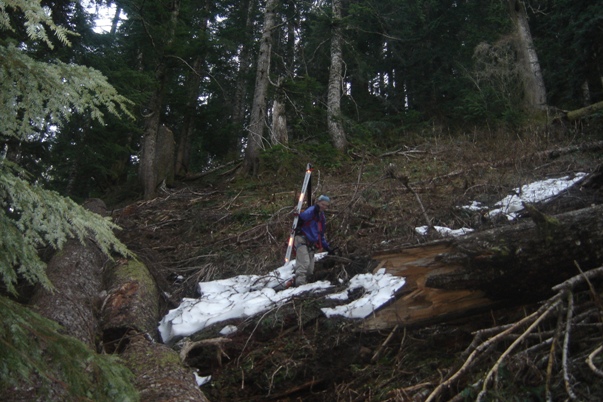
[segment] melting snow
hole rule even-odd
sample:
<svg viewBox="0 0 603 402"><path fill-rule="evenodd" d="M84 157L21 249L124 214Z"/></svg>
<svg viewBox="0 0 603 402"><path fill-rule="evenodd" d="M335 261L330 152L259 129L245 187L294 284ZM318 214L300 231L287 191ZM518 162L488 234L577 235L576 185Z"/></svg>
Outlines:
<svg viewBox="0 0 603 402"><path fill-rule="evenodd" d="M508 195L494 205L499 207L490 211L488 215L493 216L504 214L509 220L513 220L517 218L517 213L523 209L522 202L534 203L547 201L547 200L556 196L584 178L587 173L578 173L572 177L568 176L540 181L525 185L520 188L515 188L512 195Z"/></svg>
<svg viewBox="0 0 603 402"><path fill-rule="evenodd" d="M170 342L174 339L191 335L209 326L230 320L249 317L265 312L281 305L305 292L324 293L333 287L329 282L321 281L279 291L273 290L294 276L295 259L267 275L242 275L227 279L199 283L199 299L185 298L178 308L169 311L159 324L159 331L164 342ZM351 318L365 318L392 299L405 283L405 279L385 273L385 269L381 269L375 274L365 274L357 275L350 280L345 291L325 297L345 303L352 291L362 293L361 297L346 304L321 309L327 317L340 316ZM497 208L490 211L490 216L504 214L510 220L517 218L517 213L523 209L522 202L541 202L557 195L585 177L585 173L532 183L513 190L514 194L508 196L495 204ZM460 236L470 232L474 229L466 228L454 230L436 225L435 229L443 235ZM475 201L463 209L474 210L483 210L488 208ZM236 331L236 326L226 325L220 333L225 336ZM415 230L422 235L427 233L426 227L420 227ZM316 255L316 260L323 258L326 253ZM199 377L198 382L208 381L209 379Z"/></svg>
<svg viewBox="0 0 603 402"><path fill-rule="evenodd" d="M321 281L310 283L297 287L293 287L280 291L275 291L274 287L281 285L294 276L295 259L265 276L251 275L242 275L231 278L199 283L200 299L184 298L179 307L170 311L159 323L159 331L164 342L168 343L174 339L191 335L209 326L233 319L251 317L279 306L293 298L307 292L322 293L333 287L328 281ZM353 277L349 282L348 290L364 288L364 296L346 305L330 309L322 309L326 316L339 315L350 318L364 318L394 297L395 292L403 286L405 278L395 277L381 270L376 274L364 274ZM237 328L233 326L225 326L220 333L224 335L234 332ZM347 300L347 290L331 297L340 300ZM316 254L316 260L323 258L327 253Z"/></svg>

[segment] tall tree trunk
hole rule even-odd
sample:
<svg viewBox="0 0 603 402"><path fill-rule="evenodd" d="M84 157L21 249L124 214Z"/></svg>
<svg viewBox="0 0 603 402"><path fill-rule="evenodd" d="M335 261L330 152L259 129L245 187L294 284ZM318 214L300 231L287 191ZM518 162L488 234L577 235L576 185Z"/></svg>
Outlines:
<svg viewBox="0 0 603 402"><path fill-rule="evenodd" d="M192 71L189 71L187 81L187 90L186 111L184 117L183 126L179 138L174 167L175 176L185 176L188 171L190 163L190 150L193 133L198 110L197 109L201 77L200 73L205 54L197 54L192 65ZM206 33L209 21L208 17L210 5L209 1L206 0L201 11L205 16L198 27L201 32Z"/></svg>
<svg viewBox="0 0 603 402"><path fill-rule="evenodd" d="M144 199L147 200L154 198L156 194L157 179L154 167L158 129L159 129L161 109L163 102L163 85L165 70L165 66L162 62L162 66L158 67L156 77L160 80L159 87L152 94L146 109L151 112L144 118L144 127L141 154L141 161L139 167L139 176L143 187Z"/></svg>
<svg viewBox="0 0 603 402"><path fill-rule="evenodd" d="M288 144L288 139L287 122L284 91L282 87L283 77L281 76L278 80L278 85L273 103L272 114L272 125L270 133L271 145L283 144Z"/></svg>
<svg viewBox="0 0 603 402"><path fill-rule="evenodd" d="M202 58L199 54L195 59L193 66L194 71L190 72L187 82L188 95L187 95L186 112L184 116L183 126L180 134L175 162L175 175L182 177L187 175L190 163L190 152L191 140L197 114L197 101L199 93L199 89L201 78L199 73L202 63Z"/></svg>
<svg viewBox="0 0 603 402"><path fill-rule="evenodd" d="M342 17L341 4L341 0L333 0L332 5L333 21L333 25L331 41L331 61L328 86L327 113L327 120L329 133L334 146L340 151L344 151L347 146L347 142L341 119L342 70L343 65L342 48L342 32L341 21Z"/></svg>
<svg viewBox="0 0 603 402"><path fill-rule="evenodd" d="M165 60L161 57L155 75L157 86L152 94L147 107L148 113L145 118L140 166L139 167L139 176L143 186L145 200L153 199L156 195L156 188L159 183L155 170L155 157L157 149L157 137L160 124L160 120L163 104L165 82L168 69ZM167 36L163 52L170 48L175 36L175 30L180 9L180 5L179 1L173 1L172 6Z"/></svg>
<svg viewBox="0 0 603 402"><path fill-rule="evenodd" d="M256 175L259 165L259 155L260 151L263 147L262 141L266 114L266 100L269 81L269 75L271 55L272 39L272 34L275 24L275 10L278 4L278 0L267 0L264 21L264 25L257 62L257 67L255 87L253 99L250 124L248 130L248 138L243 169L243 173Z"/></svg>
<svg viewBox="0 0 603 402"><path fill-rule="evenodd" d="M232 123L234 127L243 127L245 114L245 100L247 96L247 90L248 76L251 64L251 60L250 43L246 41L241 45L241 49L239 53L239 68L237 77L235 94L233 102ZM253 33L253 11L256 4L256 0L248 0L243 4L246 4L246 19L245 34L247 37L251 37ZM234 151L239 152L240 148Z"/></svg>
<svg viewBox="0 0 603 402"><path fill-rule="evenodd" d="M112 20L110 34L114 36L117 30L118 24L120 20L120 16L122 8L118 5L116 5L116 10L114 16Z"/></svg>
<svg viewBox="0 0 603 402"><path fill-rule="evenodd" d="M509 5L511 17L517 33L519 49L520 59L522 66L521 73L523 79L526 105L528 108L538 110L546 107L546 90L536 50L534 46L528 20L527 14L523 0L509 0Z"/></svg>

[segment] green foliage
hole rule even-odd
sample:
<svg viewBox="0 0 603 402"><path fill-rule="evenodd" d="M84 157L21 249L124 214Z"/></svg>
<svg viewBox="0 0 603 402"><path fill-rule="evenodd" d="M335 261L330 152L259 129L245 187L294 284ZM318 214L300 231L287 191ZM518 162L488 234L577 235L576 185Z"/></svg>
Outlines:
<svg viewBox="0 0 603 402"><path fill-rule="evenodd" d="M118 228L105 218L86 210L71 200L37 185L35 179L27 181L28 173L7 158L6 153L16 143L41 142L52 132L51 128L60 126L75 114L89 113L91 119L103 122L104 110L116 115L122 113L129 114L126 108L128 101L115 90L98 71L87 67L59 62L39 61L27 54L28 45L0 42L0 137L6 141L0 161L0 276L7 290L15 294L15 284L20 276L32 283L40 283L48 288L52 287L45 273L45 265L37 254L38 249L47 246L60 249L68 238L76 238L81 241L90 236L107 255L113 250L124 255L129 254L125 246L114 237L113 230ZM17 0L0 3L0 30L13 30L7 9L24 13L21 20L31 41L41 41L53 47L44 28L49 29L64 44L68 43L66 35L70 32L54 24L39 1Z"/></svg>
<svg viewBox="0 0 603 402"><path fill-rule="evenodd" d="M136 391L131 383L132 373L114 357L96 354L80 341L59 333L61 327L56 323L40 316L36 313L4 297L0 297L0 313L2 320L0 327L0 388L6 390L12 387L26 388L36 382L36 391L44 394L53 400L69 396L68 400L121 401L135 401L139 399ZM42 399L45 395L36 395Z"/></svg>
<svg viewBox="0 0 603 402"><path fill-rule="evenodd" d="M266 169L270 171L279 172L283 170L291 170L295 169L299 170L300 168L296 162L298 158L284 146L279 144L262 151L260 156L262 169Z"/></svg>
<svg viewBox="0 0 603 402"><path fill-rule="evenodd" d="M594 103L603 100L603 85L600 79L600 69L603 62L603 32L602 28L603 2L582 0L557 0L553 2L537 1L538 7L528 7L530 26L545 81L549 103L560 108L570 110L584 106L585 102ZM584 84L588 84L590 99L585 97Z"/></svg>
<svg viewBox="0 0 603 402"><path fill-rule="evenodd" d="M306 143L300 146L300 150L304 153L309 155L310 160L312 160L314 165L326 168L335 168L341 166L341 158L343 157L330 142L322 142L320 143Z"/></svg>
<svg viewBox="0 0 603 402"><path fill-rule="evenodd" d="M5 47L0 47L0 110L3 117L0 123L0 133L27 142L34 131L45 131L53 125L60 126L75 113L90 113L91 118L103 123L104 107L112 114L129 113L126 108L129 101L118 94L114 88L108 84L105 77L98 71L88 67L63 63L59 61L49 63L36 61L14 45L10 44Z"/></svg>
<svg viewBox="0 0 603 402"><path fill-rule="evenodd" d="M31 283L39 282L46 287L51 287L45 273L45 265L40 259L37 253L38 248L49 246L59 250L68 238L76 238L82 241L90 235L105 254L109 254L113 250L124 255L129 255L127 248L115 238L113 231L118 227L107 219L85 209L70 199L61 196L57 193L31 184L16 174L21 172L14 167L10 169L11 162L5 161L0 166L0 274L5 285L10 292L15 292L14 286L20 274Z"/></svg>
<svg viewBox="0 0 603 402"><path fill-rule="evenodd" d="M0 30L7 30L14 31L14 27L11 26L10 19L7 8L22 12L26 16L26 20L25 26L28 37L33 40L38 40L45 43L52 49L53 45L44 27L49 28L64 45L69 45L68 35L74 34L63 27L56 25L52 19L50 14L42 6L40 0L3 0L0 3Z"/></svg>

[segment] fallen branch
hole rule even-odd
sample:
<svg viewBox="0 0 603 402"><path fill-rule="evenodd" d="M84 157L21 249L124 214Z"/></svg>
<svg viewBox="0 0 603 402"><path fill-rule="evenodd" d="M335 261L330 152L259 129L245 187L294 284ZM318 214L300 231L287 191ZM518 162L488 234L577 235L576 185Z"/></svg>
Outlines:
<svg viewBox="0 0 603 402"><path fill-rule="evenodd" d="M483 383L482 391L479 393L476 401L482 401L486 394L489 383L493 376L497 375L499 367L505 358L523 341L525 337L539 325L552 311L558 307L562 300L556 300L543 312L537 318L524 332L521 336L514 341L502 354L488 373Z"/></svg>
<svg viewBox="0 0 603 402"><path fill-rule="evenodd" d="M398 325L396 325L390 333L388 337L386 339L377 350L374 354L371 359L371 362L375 362L378 358L385 347L390 341L397 330L398 329Z"/></svg>
<svg viewBox="0 0 603 402"><path fill-rule="evenodd" d="M542 363L547 362L545 391L547 400L555 400L551 388L553 384L562 384L569 399L576 400L578 396L571 383L572 377L570 359L570 345L572 330L589 316L600 314L600 309L592 309L592 302L586 302L586 310L576 315L573 289L587 281L591 287L590 292L594 290L589 281L594 278L603 276L603 266L575 276L554 287L557 293L550 298L536 311L515 323L479 331L474 334L474 339L468 350L472 350L459 369L449 374L444 381L440 382L427 398L426 402L433 401L440 398L444 392L454 387L462 389L458 384L463 376L476 367L476 363L483 357L489 356L494 349L504 341L514 340L500 355L482 380L478 381L482 388L477 397L477 401L484 400L488 392L488 388L497 375L501 364L508 359L518 346L534 336L530 334L542 324L555 309L559 311L556 328L552 334L548 331L544 333L538 333L538 343L512 355L526 357L530 353L540 350L545 346L550 345L548 358L542 359ZM603 378L603 371L595 365L594 360L603 350L603 346L599 346L587 357L586 362L592 372ZM557 372L553 371L557 353L561 354L561 369ZM560 351L557 347L559 339L563 339ZM518 334L514 333L529 324L529 326ZM593 329L598 334L600 329L595 325ZM535 362L540 360L532 357L528 360ZM461 394L459 393L450 400L456 400ZM553 379L555 375L560 376L559 380ZM593 339L601 339L595 335Z"/></svg>
<svg viewBox="0 0 603 402"><path fill-rule="evenodd" d="M591 353L590 353L586 361L590 369L598 376L603 378L603 371L596 367L596 366L593 361L595 357L603 351L603 345L598 347Z"/></svg>
<svg viewBox="0 0 603 402"><path fill-rule="evenodd" d="M399 155L404 156L408 159L415 154L426 153L425 151L421 151L416 149L409 149L406 146L407 150L402 150L405 148L400 148L394 151L387 152L380 155L379 154L379 158L382 158L388 156Z"/></svg>
<svg viewBox="0 0 603 402"><path fill-rule="evenodd" d="M219 337L221 338L204 339L199 341L192 342L188 341L184 343L184 345L180 351L180 357L181 361L186 362L187 358L191 351L195 349L202 348L210 346L216 348L216 356L218 363L219 367L222 367L222 356L229 358L224 351L224 344L228 343L232 341L231 339L227 338Z"/></svg>

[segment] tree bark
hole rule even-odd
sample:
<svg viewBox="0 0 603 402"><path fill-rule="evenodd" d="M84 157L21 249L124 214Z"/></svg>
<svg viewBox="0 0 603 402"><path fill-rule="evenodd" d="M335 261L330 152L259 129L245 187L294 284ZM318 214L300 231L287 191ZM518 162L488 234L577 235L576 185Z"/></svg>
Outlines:
<svg viewBox="0 0 603 402"><path fill-rule="evenodd" d="M82 243L75 238L67 241L64 247L53 256L47 266L47 274L49 279L55 287L54 292L41 288L35 293L30 302L33 309L45 317L55 321L62 325L66 334L74 337L88 345L94 350L98 326L97 316L99 304L99 296L102 290L102 271L108 257L89 239ZM107 215L106 206L100 199L89 200L84 204L86 208L103 216Z"/></svg>
<svg viewBox="0 0 603 402"><path fill-rule="evenodd" d="M341 24L342 17L341 0L333 0L332 4L333 24L331 42L331 62L329 74L327 108L327 120L329 133L333 144L335 148L341 151L345 150L347 146L346 136L343 127L341 117L342 71L343 67L342 46L343 41Z"/></svg>
<svg viewBox="0 0 603 402"><path fill-rule="evenodd" d="M562 214L552 218L540 214L534 209L529 212L534 222L526 222L494 229L457 238L391 252L382 253L374 257L379 263L378 268L384 268L391 274L406 277L407 282L403 288L399 299L362 324L363 329L378 329L391 328L397 325L422 325L464 315L471 311L477 311L501 305L510 305L533 302L551 296L553 286L579 273L576 263L584 271L599 267L603 262L603 250L600 246L603 241L603 205L592 207Z"/></svg>
<svg viewBox="0 0 603 402"><path fill-rule="evenodd" d="M525 99L527 107L536 110L543 110L546 106L546 90L536 50L533 41L529 25L527 14L523 0L509 0L509 6L511 17L517 33L519 49L520 59L522 66L521 73L524 85Z"/></svg>
<svg viewBox="0 0 603 402"><path fill-rule="evenodd" d="M273 145L281 144L286 145L288 141L287 119L286 112L284 91L282 88L283 77L281 76L278 81L278 85L273 103L272 112L272 125L270 133L271 143Z"/></svg>
<svg viewBox="0 0 603 402"><path fill-rule="evenodd" d="M196 383L195 378L191 370L184 367L177 352L162 344L153 342L134 330L127 335L130 339L124 352L119 356L125 361L125 365L131 370L135 377L134 384L140 395L140 400L147 402L180 401L190 401L209 402Z"/></svg>
<svg viewBox="0 0 603 402"><path fill-rule="evenodd" d="M199 89L201 78L199 73L202 65L203 58L199 54L195 59L192 67L194 71L191 71L187 80L187 95L186 112L184 118L183 125L178 143L177 151L174 166L174 170L175 176L181 177L185 177L189 169L190 161L190 149L197 113L197 106L199 93Z"/></svg>
<svg viewBox="0 0 603 402"><path fill-rule="evenodd" d="M163 106L164 90L168 68L165 60L162 55L155 73L157 87L152 94L147 107L147 113L145 118L142 145L140 166L139 167L139 175L143 188L145 200L150 200L156 196L156 188L158 183L156 175L155 167L157 147L157 137L160 126L160 119ZM180 2L175 0L172 4L169 25L166 35L167 35L163 51L169 49L174 40L177 21L180 9Z"/></svg>
<svg viewBox="0 0 603 402"><path fill-rule="evenodd" d="M101 314L101 325L103 345L106 352L111 353L120 352L128 342L124 335L133 329L137 333L146 334L157 341L157 323L159 319L159 291L154 279L149 272L145 265L137 261L124 261L119 262L107 275L105 279L109 289L108 294L103 303Z"/></svg>
<svg viewBox="0 0 603 402"><path fill-rule="evenodd" d="M165 345L158 343L157 323L159 319L159 290L154 279L144 264L137 261L121 261L107 275L105 280L109 285L110 289L102 307L101 318L102 339L104 351L111 354L118 354L134 375L134 384L139 393L141 401L208 401L197 385L191 369L184 367L178 353Z"/></svg>
<svg viewBox="0 0 603 402"><path fill-rule="evenodd" d="M247 95L248 77L251 65L251 60L250 43L246 41L241 45L239 56L239 68L237 77L235 95L233 100L232 123L235 127L243 127L246 107L245 107ZM247 0L243 4L246 11L246 18L245 33L247 37L252 37L253 33L253 13L256 4L256 0ZM239 153L240 149L237 148L234 153Z"/></svg>
<svg viewBox="0 0 603 402"><path fill-rule="evenodd" d="M263 30L257 62L256 80L252 106L250 125L249 124L243 171L247 174L256 175L259 167L259 159L260 151L263 147L263 136L266 113L266 101L269 82L269 75L271 56L272 38L272 34L275 24L275 11L278 4L278 0L267 0L265 13Z"/></svg>

